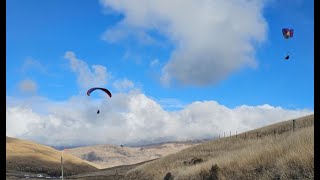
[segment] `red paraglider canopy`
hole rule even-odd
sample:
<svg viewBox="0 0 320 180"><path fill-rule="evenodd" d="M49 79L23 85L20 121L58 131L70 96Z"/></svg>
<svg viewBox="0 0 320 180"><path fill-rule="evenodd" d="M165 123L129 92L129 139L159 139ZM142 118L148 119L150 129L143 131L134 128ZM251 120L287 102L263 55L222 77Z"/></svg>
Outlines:
<svg viewBox="0 0 320 180"><path fill-rule="evenodd" d="M289 38L293 37L293 29L287 28L283 28L282 31L284 38L288 39Z"/></svg>

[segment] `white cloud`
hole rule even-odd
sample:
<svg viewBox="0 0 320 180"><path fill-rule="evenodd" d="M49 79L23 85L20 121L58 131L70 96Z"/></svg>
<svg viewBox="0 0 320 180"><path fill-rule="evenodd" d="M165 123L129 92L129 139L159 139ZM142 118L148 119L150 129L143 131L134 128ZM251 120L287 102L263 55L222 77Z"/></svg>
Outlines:
<svg viewBox="0 0 320 180"><path fill-rule="evenodd" d="M121 80L116 80L113 84L114 87L119 91L124 91L132 89L134 87L134 83L131 81L125 78Z"/></svg>
<svg viewBox="0 0 320 180"><path fill-rule="evenodd" d="M22 135L28 131L30 127L29 126L30 124L42 122L40 116L36 113L34 113L31 109L27 108L19 107L20 106L15 106L13 107L7 107L6 112L6 132L7 136L18 136Z"/></svg>
<svg viewBox="0 0 320 180"><path fill-rule="evenodd" d="M80 87L86 89L97 86L104 86L108 83L107 82L111 75L107 73L107 69L105 66L99 65L92 65L90 69L87 63L84 61L77 58L74 52L71 51L67 51L64 56L65 59L69 60L72 71L76 73L77 77L77 80Z"/></svg>
<svg viewBox="0 0 320 180"><path fill-rule="evenodd" d="M37 91L38 87L37 83L34 81L30 79L26 79L22 81L21 81L18 86L19 86L19 90L22 92L31 93L35 93Z"/></svg>
<svg viewBox="0 0 320 180"><path fill-rule="evenodd" d="M127 93L115 93L112 98L105 98L95 99L85 96L75 96L64 102L53 102L47 99L38 99L30 98L22 103L17 99L9 98L11 103L7 105L6 116L6 134L9 136L33 140L45 144L57 146L66 145L84 145L105 143L114 144L120 144L166 140L181 140L206 138L220 135L224 132L236 131L241 132L267 125L280 121L299 117L313 113L313 110L291 110L269 105L253 106L243 105L232 109L220 104L215 101L198 101L187 105L182 109L178 111L165 111L159 103L140 92L131 91ZM40 113L34 110L38 106L33 103L42 103L41 108L45 109L46 113ZM96 114L97 109L100 109L100 114Z"/></svg>
<svg viewBox="0 0 320 180"><path fill-rule="evenodd" d="M102 37L102 41L103 40L113 43L124 40L125 39L129 37L131 37L135 38L135 41L141 43L145 45L159 45L155 39L151 36L145 32L138 29L136 29L133 31L130 30L126 28L123 28L126 26L119 25L119 27L116 27L109 30L103 33Z"/></svg>
<svg viewBox="0 0 320 180"><path fill-rule="evenodd" d="M170 40L176 47L172 52L167 64L163 67L161 81L168 86L173 81L181 84L190 85L204 85L213 84L227 77L231 73L242 67L248 66L255 67L257 63L254 57L255 50L254 43L259 42L263 42L266 38L267 24L263 16L263 9L265 1L239 0L204 0L200 1L196 0L177 0L173 2L168 0L157 0L151 1L143 0L138 2L130 0L100 0L101 5L106 9L110 9L124 14L124 19L110 29L105 32L108 41L114 42L129 36L128 31L131 35L139 34L142 30L146 35L151 30L155 30Z"/></svg>
<svg viewBox="0 0 320 180"><path fill-rule="evenodd" d="M176 109L180 109L185 108L185 106L180 100L173 98L163 98L165 99L161 99L158 101L161 106L165 109L173 110Z"/></svg>
<svg viewBox="0 0 320 180"><path fill-rule="evenodd" d="M150 62L150 67L154 67L158 65L159 65L159 60L157 59L155 59Z"/></svg>

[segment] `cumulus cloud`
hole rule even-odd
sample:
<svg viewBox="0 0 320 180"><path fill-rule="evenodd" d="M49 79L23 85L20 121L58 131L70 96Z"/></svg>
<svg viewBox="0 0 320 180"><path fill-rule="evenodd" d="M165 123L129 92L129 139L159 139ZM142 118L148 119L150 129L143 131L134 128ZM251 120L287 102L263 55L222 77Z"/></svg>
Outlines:
<svg viewBox="0 0 320 180"><path fill-rule="evenodd" d="M180 100L173 98L165 98L161 99L158 101L162 108L163 107L165 109L175 110L176 109L181 109L185 107L184 102L183 104Z"/></svg>
<svg viewBox="0 0 320 180"><path fill-rule="evenodd" d="M35 113L29 108L25 108L17 106L14 106L6 109L6 132L7 136L13 136L22 135L26 133L27 133L30 128L30 124L36 123L35 124L42 122L40 116L36 113Z"/></svg>
<svg viewBox="0 0 320 180"><path fill-rule="evenodd" d="M202 139L217 136L224 132L235 131L242 132L281 121L299 117L313 113L313 111L305 109L299 110L293 110L276 107L267 104L258 106L250 106L244 105L234 108L229 108L215 101L198 101L184 106L181 110L171 111L166 110L156 101L140 92L135 91L131 91L127 93L115 93L112 98L106 100L103 98L94 100L85 96L75 96L63 102L57 102L42 99L40 103L47 104L41 108L45 108L47 113L40 113L32 108L37 105L32 104L40 101L24 100L24 107L20 101L11 97L10 104L7 104L6 133L9 136L33 140L45 144L55 146L69 146L99 144L133 144L139 142L153 142L179 140ZM100 109L100 115L96 114L96 109Z"/></svg>
<svg viewBox="0 0 320 180"><path fill-rule="evenodd" d="M26 79L22 81L21 81L18 86L19 86L19 90L22 92L29 93L35 93L37 91L38 87L36 82L30 79Z"/></svg>
<svg viewBox="0 0 320 180"><path fill-rule="evenodd" d="M97 86L104 86L108 83L107 82L111 75L107 73L107 69L105 66L99 65L93 65L92 64L91 69L86 62L82 60L77 58L74 52L70 51L67 51L64 56L65 59L69 60L72 71L76 73L77 77L77 81L80 87L86 89Z"/></svg>
<svg viewBox="0 0 320 180"><path fill-rule="evenodd" d="M124 91L129 90L133 88L134 88L134 83L131 81L125 78L121 80L116 80L113 84L113 85L116 89L116 90L120 91Z"/></svg>
<svg viewBox="0 0 320 180"><path fill-rule="evenodd" d="M159 43L151 36L142 30L136 29L134 31L124 28L123 28L116 27L111 30L104 32L103 36L102 34L102 39L109 42L113 43L124 40L125 39L129 37L131 37L135 38L135 41L137 41L145 45L159 45ZM121 25L120 25L118 26L125 27Z"/></svg>
<svg viewBox="0 0 320 180"><path fill-rule="evenodd" d="M254 44L263 42L266 38L267 24L263 16L263 9L265 1L239 0L205 0L201 1L195 0L178 0L173 2L168 0L156 0L152 1L144 0L138 2L129 0L100 0L100 2L105 9L111 9L114 11L122 13L125 17L119 23L105 32L105 41L114 42L144 32L146 38L152 39L151 31L156 31L167 38L173 43L175 48L171 53L170 57L162 69L162 73L161 80L164 85L170 85L173 81L180 84L187 85L204 85L213 84L227 77L231 73L242 67L248 66L253 67L258 66L254 57L255 49Z"/></svg>

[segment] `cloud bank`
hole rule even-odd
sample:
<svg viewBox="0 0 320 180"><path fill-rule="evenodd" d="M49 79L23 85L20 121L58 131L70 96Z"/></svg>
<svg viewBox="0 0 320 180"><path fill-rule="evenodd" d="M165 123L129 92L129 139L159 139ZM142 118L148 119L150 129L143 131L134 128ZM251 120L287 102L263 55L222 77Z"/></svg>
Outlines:
<svg viewBox="0 0 320 180"><path fill-rule="evenodd" d="M134 144L138 142L145 142L152 143L165 141L199 139L217 136L229 131L236 132L242 132L284 120L295 118L314 113L310 110L290 110L265 104L260 106L247 106L245 105L234 108L229 108L215 101L199 101L186 105L183 109L176 111L167 111L162 108L160 104L144 94L136 91L131 91L127 93L117 93L111 98L107 100L96 99L94 100L85 96L75 96L63 102L54 102L48 99L43 103L47 113L40 113L29 107L36 107L33 103L37 103L40 101L32 101L32 98L23 100L18 100L11 97L11 104L7 104L6 117L6 135L20 138L33 140L37 142L53 146L70 146L100 144ZM100 109L100 115L96 114L96 109Z"/></svg>
<svg viewBox="0 0 320 180"><path fill-rule="evenodd" d="M135 38L144 42L150 42L158 40L150 33L155 31L162 35L173 43L175 47L166 63L162 69L161 82L165 85L170 85L172 82L184 85L192 85L201 86L213 84L223 79L227 78L229 74L243 67L247 66L256 67L257 63L254 57L255 49L255 43L262 43L266 38L267 24L263 16L263 9L265 1L239 0L204 0L200 1L196 0L178 0L173 2L168 0L156 0L152 1L144 0L138 2L130 0L100 0L100 4L106 9L112 10L123 14L124 18L114 26L106 31L103 35L103 39L110 42L117 42L127 38Z"/></svg>

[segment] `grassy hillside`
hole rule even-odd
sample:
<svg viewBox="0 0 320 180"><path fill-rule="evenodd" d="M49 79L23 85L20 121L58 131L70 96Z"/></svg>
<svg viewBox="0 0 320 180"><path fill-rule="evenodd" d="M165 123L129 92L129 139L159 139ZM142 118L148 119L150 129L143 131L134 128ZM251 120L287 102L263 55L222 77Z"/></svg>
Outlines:
<svg viewBox="0 0 320 180"><path fill-rule="evenodd" d="M168 180L173 177L180 180L186 179L191 180L208 179L314 179L314 116L310 115L295 120L295 130L293 133L292 124L292 120L282 122L268 126L227 138L223 138L205 143L185 149L179 152L142 165L128 172L125 179L138 179L142 180L163 179L166 175Z"/></svg>
<svg viewBox="0 0 320 180"><path fill-rule="evenodd" d="M11 173L14 172L20 172L41 173L53 176L61 176L61 151L56 150L56 149L29 141L17 139L16 138L6 137L6 171ZM68 155L64 154L64 174L67 175L76 174L82 172L90 172L98 170L91 165L84 161L78 158Z"/></svg>

